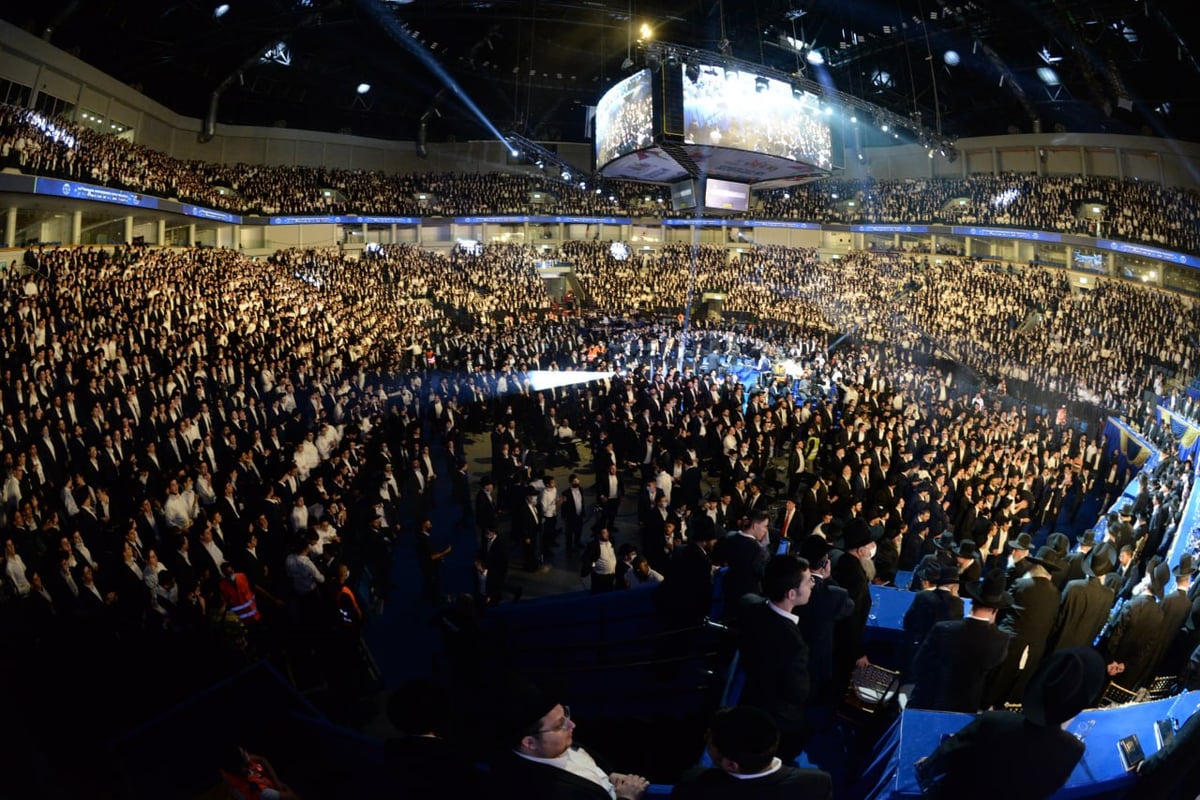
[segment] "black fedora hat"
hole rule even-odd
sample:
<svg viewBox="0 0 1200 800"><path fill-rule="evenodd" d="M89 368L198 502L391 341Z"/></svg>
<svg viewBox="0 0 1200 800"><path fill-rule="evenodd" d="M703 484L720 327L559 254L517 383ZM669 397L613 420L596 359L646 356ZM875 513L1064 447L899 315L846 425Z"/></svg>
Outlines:
<svg viewBox="0 0 1200 800"><path fill-rule="evenodd" d="M1022 532L1014 539L1010 540L1008 544L1011 549L1019 549L1027 551L1032 551L1032 540L1030 536L1027 532Z"/></svg>
<svg viewBox="0 0 1200 800"><path fill-rule="evenodd" d="M956 545L952 531L944 531L932 539L934 547L941 550L952 551Z"/></svg>
<svg viewBox="0 0 1200 800"><path fill-rule="evenodd" d="M978 582L967 583L963 586L963 590L972 601L972 605L995 609L1003 609L1011 607L1013 603L1012 595L1006 590L1006 573L1000 569L994 569L989 572Z"/></svg>
<svg viewBox="0 0 1200 800"><path fill-rule="evenodd" d="M1036 556L1026 556L1026 560L1042 567L1051 572L1056 572L1060 570L1061 566L1058 562L1056 553L1052 547L1046 546L1042 546L1037 551Z"/></svg>
<svg viewBox="0 0 1200 800"><path fill-rule="evenodd" d="M1104 543L1092 549L1082 561L1081 567L1086 577L1102 577L1112 572L1115 566L1114 554L1111 545Z"/></svg>
<svg viewBox="0 0 1200 800"><path fill-rule="evenodd" d="M1171 573L1169 566L1164 562L1154 567L1149 576L1149 583L1151 590L1157 599L1162 600L1164 596L1164 590L1166 585L1169 581Z"/></svg>
<svg viewBox="0 0 1200 800"><path fill-rule="evenodd" d="M809 561L810 567L816 567L821 564L832 548L832 546L827 540L820 536L808 536L801 540L798 550L795 554Z"/></svg>
<svg viewBox="0 0 1200 800"><path fill-rule="evenodd" d="M1179 562L1173 570L1173 574L1177 577L1181 577L1194 574L1196 569L1193 563L1192 555L1189 553L1183 555Z"/></svg>
<svg viewBox="0 0 1200 800"><path fill-rule="evenodd" d="M974 559L979 557L979 552L975 541L971 539L964 539L953 548L953 552L956 557Z"/></svg>
<svg viewBox="0 0 1200 800"><path fill-rule="evenodd" d="M1078 546L1083 546L1094 545L1096 541L1096 533L1094 529L1086 529L1080 536L1077 542Z"/></svg>
<svg viewBox="0 0 1200 800"><path fill-rule="evenodd" d="M1054 532L1047 537L1046 544L1053 549L1060 559L1066 556L1069 550L1070 544L1069 538L1065 533L1059 532Z"/></svg>
<svg viewBox="0 0 1200 800"><path fill-rule="evenodd" d="M1081 646L1064 649L1045 659L1030 680L1022 698L1024 717L1035 725L1046 727L1056 726L1072 718L1097 700L1108 679L1104 660L1093 648Z"/></svg>
<svg viewBox="0 0 1200 800"><path fill-rule="evenodd" d="M934 583L938 586L942 586L958 584L960 579L960 573L957 566L949 565L941 565Z"/></svg>
<svg viewBox="0 0 1200 800"><path fill-rule="evenodd" d="M846 523L843 529L843 549L849 551L867 545L873 541L870 529L864 520L860 518L853 518Z"/></svg>

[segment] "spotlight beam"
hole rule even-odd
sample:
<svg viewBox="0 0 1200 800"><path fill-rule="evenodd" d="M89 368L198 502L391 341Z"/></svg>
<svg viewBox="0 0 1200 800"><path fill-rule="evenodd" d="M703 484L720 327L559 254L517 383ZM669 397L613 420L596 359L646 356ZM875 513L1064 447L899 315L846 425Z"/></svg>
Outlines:
<svg viewBox="0 0 1200 800"><path fill-rule="evenodd" d="M361 8L385 31L387 35L429 69L498 140L505 143L505 138L501 133L444 67L432 55L424 46L408 33L379 0L357 0L357 5Z"/></svg>

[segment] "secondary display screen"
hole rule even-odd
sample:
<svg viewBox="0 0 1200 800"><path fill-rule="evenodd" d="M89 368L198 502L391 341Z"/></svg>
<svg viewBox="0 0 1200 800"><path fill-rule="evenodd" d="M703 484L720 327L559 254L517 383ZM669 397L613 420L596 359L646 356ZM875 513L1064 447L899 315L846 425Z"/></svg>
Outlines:
<svg viewBox="0 0 1200 800"><path fill-rule="evenodd" d="M705 181L705 196L704 204L706 208L740 211L748 210L749 190L749 185L710 178Z"/></svg>
<svg viewBox="0 0 1200 800"><path fill-rule="evenodd" d="M683 85L685 141L690 144L746 150L811 163L823 169L832 168L832 135L817 98L808 92L793 92L793 86L787 82L717 66L701 65L694 81L685 72Z"/></svg>
<svg viewBox="0 0 1200 800"><path fill-rule="evenodd" d="M596 166L600 168L620 156L651 146L653 118L652 87L649 70L642 70L620 82L601 97L596 107L595 124L595 144Z"/></svg>

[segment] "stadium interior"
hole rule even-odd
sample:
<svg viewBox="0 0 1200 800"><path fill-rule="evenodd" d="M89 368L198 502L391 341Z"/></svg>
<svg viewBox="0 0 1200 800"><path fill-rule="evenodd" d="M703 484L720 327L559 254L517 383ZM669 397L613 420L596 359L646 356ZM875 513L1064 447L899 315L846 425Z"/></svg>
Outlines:
<svg viewBox="0 0 1200 800"><path fill-rule="evenodd" d="M1200 789L1200 580L1200 303L1200 70L1193 12L1184 2L693 0L164 0L56 0L0 10L0 616L4 797L419 797L736 797L705 793L698 767L734 773L716 728L725 708L758 708L773 725L767 771L817 780L794 798L938 797L927 768L989 710L1033 723L1065 652L1102 659L1106 673L1062 722L1076 759L1041 796L1193 798ZM998 659L936 651L938 634L980 612L1005 648ZM586 757L560 795L517 780L555 770L576 727ZM763 607L792 621L786 645L764 646ZM1105 587L1104 607L1084 621L1074 606L1086 588ZM1121 762L1133 743L1148 768Z"/></svg>

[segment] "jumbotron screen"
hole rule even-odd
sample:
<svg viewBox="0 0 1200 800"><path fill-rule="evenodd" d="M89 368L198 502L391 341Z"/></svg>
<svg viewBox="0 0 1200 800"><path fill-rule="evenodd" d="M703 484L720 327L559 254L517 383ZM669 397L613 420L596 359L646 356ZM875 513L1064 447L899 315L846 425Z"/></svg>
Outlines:
<svg viewBox="0 0 1200 800"><path fill-rule="evenodd" d="M596 165L599 169L618 157L651 146L653 121L652 88L649 70L642 70L620 82L601 97L596 107L595 124L595 143Z"/></svg>
<svg viewBox="0 0 1200 800"><path fill-rule="evenodd" d="M794 93L790 83L718 66L702 65L695 81L684 75L683 86L685 141L690 144L743 150L811 163L823 169L832 168L832 138L829 124L822 118L819 100L809 92Z"/></svg>

